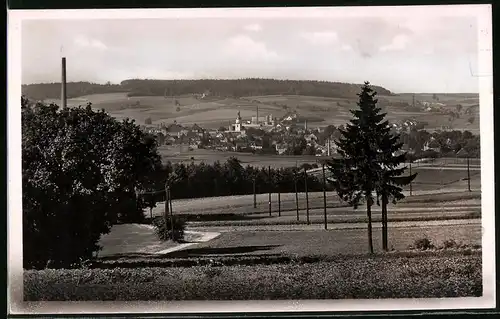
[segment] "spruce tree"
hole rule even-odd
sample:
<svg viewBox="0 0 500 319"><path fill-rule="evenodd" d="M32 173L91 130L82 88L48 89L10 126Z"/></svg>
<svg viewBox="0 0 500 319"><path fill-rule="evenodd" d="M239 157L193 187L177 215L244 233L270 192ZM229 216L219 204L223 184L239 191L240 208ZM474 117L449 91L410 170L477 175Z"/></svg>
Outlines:
<svg viewBox="0 0 500 319"><path fill-rule="evenodd" d="M402 145L399 141L399 137L391 134L388 121L384 120L386 115L377 106L376 92L371 89L369 82L365 82L359 94L358 110L351 110L353 117L344 129L339 129L341 135L338 141L335 141L340 157L339 159L333 159L328 162L328 167L333 176L331 180L340 198L356 208L364 201L367 209L369 251L373 254L372 227L372 217L371 210L376 198L379 203L379 197L382 197L382 204L387 203L387 198L392 198L396 201L404 197L399 186L407 182L408 178L399 178L406 168L399 168L400 164L404 162L406 154L396 155ZM383 227L387 226L387 216L383 214ZM382 209L386 211L386 205L382 205ZM386 228L384 228L384 238L386 238ZM382 241L385 249L386 240Z"/></svg>
<svg viewBox="0 0 500 319"><path fill-rule="evenodd" d="M400 140L400 136L391 133L389 126L382 130L383 134L380 137L380 150L377 160L380 164L381 168L380 175L378 179L376 192L377 196L377 204L382 206L382 246L384 251L388 251L388 229L387 206L391 198L393 204L405 197L401 186L407 185L416 177L417 173L406 176L402 176L407 168L406 166L402 166L408 157L406 152L402 152L401 149L403 144Z"/></svg>

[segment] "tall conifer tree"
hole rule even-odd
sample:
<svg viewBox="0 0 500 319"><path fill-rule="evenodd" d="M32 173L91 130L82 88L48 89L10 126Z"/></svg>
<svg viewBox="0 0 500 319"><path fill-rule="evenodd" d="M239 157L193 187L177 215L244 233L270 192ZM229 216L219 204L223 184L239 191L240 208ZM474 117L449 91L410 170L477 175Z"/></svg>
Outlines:
<svg viewBox="0 0 500 319"><path fill-rule="evenodd" d="M381 112L377 105L376 93L371 88L369 82L365 82L359 94L358 110L350 110L354 117L346 126L345 129L340 129L341 136L336 143L340 158L329 160L328 167L333 176L331 180L339 196L343 200L356 207L364 201L366 205L368 221L368 233L369 251L373 254L372 225L372 218L371 209L376 199L382 198L384 236L383 245L386 250L387 236L387 204L387 199L392 197L394 201L404 198L400 187L413 177L400 178L406 168L399 167L406 157L405 153L397 155L402 146L397 137L391 134L389 124L385 119L386 114Z"/></svg>

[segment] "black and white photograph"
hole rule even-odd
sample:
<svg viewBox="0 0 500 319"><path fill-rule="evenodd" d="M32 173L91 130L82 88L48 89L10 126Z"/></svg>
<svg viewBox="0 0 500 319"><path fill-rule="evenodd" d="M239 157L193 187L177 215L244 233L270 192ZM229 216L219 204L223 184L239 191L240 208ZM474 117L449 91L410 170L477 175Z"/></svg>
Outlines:
<svg viewBox="0 0 500 319"><path fill-rule="evenodd" d="M202 312L411 310L485 308L496 306L491 5L437 5L433 6L174 9L66 10L13 10L8 12L8 284L10 313L104 313Z"/></svg>

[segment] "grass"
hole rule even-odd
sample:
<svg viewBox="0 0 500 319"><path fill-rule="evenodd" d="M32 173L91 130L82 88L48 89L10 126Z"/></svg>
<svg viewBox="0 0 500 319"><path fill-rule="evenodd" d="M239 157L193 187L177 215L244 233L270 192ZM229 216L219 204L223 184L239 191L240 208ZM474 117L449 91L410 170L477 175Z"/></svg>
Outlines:
<svg viewBox="0 0 500 319"><path fill-rule="evenodd" d="M238 109L244 119L248 119L255 114L256 107L259 106L259 115L264 116L270 114L280 117L290 110L297 110L302 117L310 118L309 125L325 126L329 124L339 125L344 124L352 117L348 110L355 108L355 99L346 99L293 95L275 96L261 96L238 98L211 98L207 100L198 100L188 95L165 98L161 96L127 97L125 93L111 93L109 94L97 94L69 100L68 105L86 104L85 99L93 103L95 108L103 108L112 115L120 119L127 117L135 119L138 123L144 123L145 118L151 117L154 124L162 122L171 123L175 120L180 123L187 124L198 123L205 127L216 128L222 125L229 125L234 119ZM412 118L429 123L428 129L438 128L449 124L447 115L426 112L419 110L410 110L390 103L404 102L411 103L412 95L399 95L395 96L380 96L381 105L388 114L387 118L393 123ZM478 96L442 95L439 99L453 108L458 103L465 105L478 104ZM466 121L469 116L464 115L452 124L454 128L464 128L474 131L479 129L479 121L475 121L473 125L467 125ZM430 100L427 95L415 94L416 101ZM176 112L175 98L180 104L180 111ZM139 100L140 107L134 104ZM323 121L313 121L314 119Z"/></svg>
<svg viewBox="0 0 500 319"><path fill-rule="evenodd" d="M469 256L401 257L385 258L369 257L353 259L342 259L326 262L261 265L211 266L196 266L188 268L93 269L24 271L24 298L28 301L48 300L53 301L94 301L169 300L245 300L320 299L394 298L424 298L482 296L481 257L476 255Z"/></svg>
<svg viewBox="0 0 500 319"><path fill-rule="evenodd" d="M284 225L324 225L324 217L319 214L311 215L307 224L305 213L301 212L298 222L295 215L291 215L278 217L276 216L270 217L262 216L256 217L236 216L232 219L226 219L220 218L211 220L210 215L202 215L206 218L199 218L196 222L190 226L201 227L212 227L229 226L233 227L244 226L261 226ZM481 218L481 213L479 210L471 211L449 212L428 214L401 214L398 216L392 216L388 218L388 222L416 222L439 221L477 219ZM367 217L358 215L352 216L347 215L340 217L332 217L327 215L327 223L330 227L336 224L352 224L367 223ZM374 214L371 221L375 223L381 222L381 217Z"/></svg>
<svg viewBox="0 0 500 319"><path fill-rule="evenodd" d="M368 249L367 229L364 227L356 229L306 230L286 230L285 228L273 230L245 231L234 229L236 231L224 232L218 237L208 242L199 244L194 248L187 249L171 253L168 257L189 256L197 256L206 249L211 249L211 255L228 255L223 252L230 247L262 247L258 249L237 253L239 255L273 254L302 256L311 255L326 255L330 256L339 255L364 254ZM464 224L459 225L406 227L395 227L389 224L389 247L399 251L406 250L417 239L425 237L430 239L433 243L440 245L446 240L450 239L470 245L481 245L481 224ZM380 228L373 228L373 239L375 251L381 251L382 234Z"/></svg>
<svg viewBox="0 0 500 319"><path fill-rule="evenodd" d="M293 167L297 164L299 166L306 163L313 164L317 162L318 157L314 156L296 156L274 155L255 154L236 152L224 152L215 150L199 149L188 151L188 146L159 146L159 152L164 162L169 161L173 163L183 163L188 164L192 163L197 164L203 162L207 164L211 164L217 161L222 163L226 161L231 157L237 157L241 162L243 166L249 165L259 167Z"/></svg>
<svg viewBox="0 0 500 319"><path fill-rule="evenodd" d="M241 195L218 197L191 199L173 200L172 205L175 214L194 214L198 215L215 214L221 215L226 214L248 215L249 214L264 214L268 212L268 194L259 194L256 196L257 208L253 208L253 195ZM465 204L480 205L481 191L467 192L436 193L420 194L416 190L413 196L408 196L396 205L390 205L389 210L393 207L416 207L424 205L428 207L462 206ZM296 211L295 197L295 193L285 193L281 195L281 205L282 211ZM323 208L323 192L308 193L310 209L318 209ZM347 205L339 202L338 196L333 192L327 192L327 208L340 207L347 207ZM305 193L299 193L299 209L303 211L306 207ZM158 216L163 213L164 203L159 203L153 210L153 215ZM278 209L277 194L272 194L272 212L276 213ZM149 209L145 211L146 216L149 216Z"/></svg>

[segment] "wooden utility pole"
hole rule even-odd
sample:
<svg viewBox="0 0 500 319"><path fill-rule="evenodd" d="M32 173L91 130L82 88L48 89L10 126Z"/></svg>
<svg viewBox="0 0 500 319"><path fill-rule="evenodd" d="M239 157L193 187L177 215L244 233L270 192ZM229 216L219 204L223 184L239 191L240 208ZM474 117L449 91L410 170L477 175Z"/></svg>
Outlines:
<svg viewBox="0 0 500 319"><path fill-rule="evenodd" d="M170 186L168 190L169 194L169 203L170 209L170 213L173 217L172 199L171 192L171 190Z"/></svg>
<svg viewBox="0 0 500 319"><path fill-rule="evenodd" d="M253 205L255 209L257 207L256 200L256 180L254 175L253 180Z"/></svg>
<svg viewBox="0 0 500 319"><path fill-rule="evenodd" d="M165 197L164 214L164 220L165 226L167 225L169 213L169 192L168 181L165 185Z"/></svg>
<svg viewBox="0 0 500 319"><path fill-rule="evenodd" d="M277 177L277 184L278 198L278 214L280 218L281 216L281 197L280 182L280 178L281 176L279 171L278 170Z"/></svg>
<svg viewBox="0 0 500 319"><path fill-rule="evenodd" d="M468 191L471 192L471 188L470 175L470 160L468 155L467 158L467 175L468 187Z"/></svg>
<svg viewBox="0 0 500 319"><path fill-rule="evenodd" d="M326 200L326 184L325 169L325 165L323 162L322 166L323 180L323 191L324 209L324 223L325 231L327 228L327 217Z"/></svg>
<svg viewBox="0 0 500 319"><path fill-rule="evenodd" d="M298 191L297 183L298 177L298 171L295 171L294 174L294 184L295 194L296 212L296 216L298 222L299 220L299 208Z"/></svg>
<svg viewBox="0 0 500 319"><path fill-rule="evenodd" d="M307 171L305 167L304 168L304 174L305 186L306 204L306 218L308 226L310 224L309 215L309 204L308 197L307 180Z"/></svg>
<svg viewBox="0 0 500 319"><path fill-rule="evenodd" d="M271 197L272 183L271 168L269 165L268 169L269 181L269 188L270 186L268 197L269 217L270 216L272 216Z"/></svg>
<svg viewBox="0 0 500 319"><path fill-rule="evenodd" d="M412 161L410 158L409 163L409 173L411 177L412 174ZM412 196L412 180L410 180L410 196Z"/></svg>

